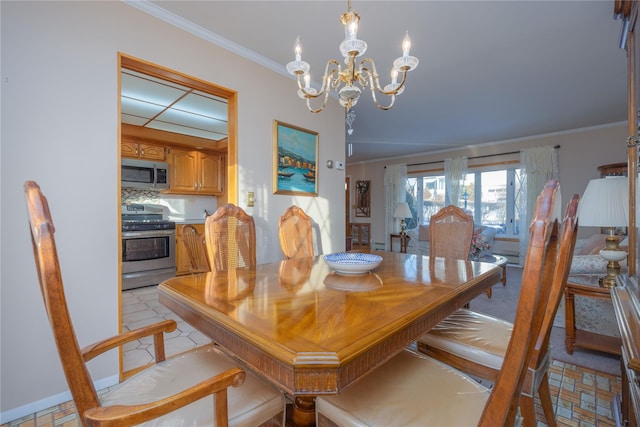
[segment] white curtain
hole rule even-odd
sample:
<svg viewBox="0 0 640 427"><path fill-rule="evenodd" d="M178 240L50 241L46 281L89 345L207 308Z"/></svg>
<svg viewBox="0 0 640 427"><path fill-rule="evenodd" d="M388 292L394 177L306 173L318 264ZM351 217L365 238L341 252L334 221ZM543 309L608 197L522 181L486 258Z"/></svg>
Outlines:
<svg viewBox="0 0 640 427"><path fill-rule="evenodd" d="M385 221L385 250L390 250L389 234L399 231L399 220L393 217L397 203L405 201L406 195L405 196L407 176L407 167L405 163L404 165L390 165L386 166L384 179Z"/></svg>
<svg viewBox="0 0 640 427"><path fill-rule="evenodd" d="M467 157L455 158L445 159L444 163L445 183L445 205L449 205L452 204L457 206L460 199L460 193L462 185L467 169L467 164L468 162Z"/></svg>
<svg viewBox="0 0 640 427"><path fill-rule="evenodd" d="M518 210L520 213L519 241L520 265L524 264L526 252L528 246L529 232L529 226L532 219L536 200L547 182L551 179L559 179L557 150L552 146L542 146L523 149L520 155L521 168L523 169L523 180L521 184L521 190L524 197L518 198L519 203ZM560 190L556 197L556 206L562 206Z"/></svg>

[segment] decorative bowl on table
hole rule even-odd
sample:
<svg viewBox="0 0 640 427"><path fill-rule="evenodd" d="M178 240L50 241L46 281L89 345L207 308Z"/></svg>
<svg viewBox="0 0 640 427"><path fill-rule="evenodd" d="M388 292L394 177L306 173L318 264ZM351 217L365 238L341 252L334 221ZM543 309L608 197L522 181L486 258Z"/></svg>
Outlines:
<svg viewBox="0 0 640 427"><path fill-rule="evenodd" d="M343 274L361 274L369 272L377 267L381 263L383 258L381 256L367 253L347 252L341 252L339 253L329 254L324 256L323 259L328 266L337 272Z"/></svg>

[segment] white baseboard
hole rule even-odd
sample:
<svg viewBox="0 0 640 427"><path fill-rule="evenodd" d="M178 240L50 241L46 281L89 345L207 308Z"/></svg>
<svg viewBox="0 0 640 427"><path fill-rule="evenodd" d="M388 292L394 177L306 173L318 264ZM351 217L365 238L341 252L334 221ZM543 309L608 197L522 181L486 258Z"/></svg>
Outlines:
<svg viewBox="0 0 640 427"><path fill-rule="evenodd" d="M35 413L72 400L72 397L70 391L66 391L61 393L46 397L46 398L23 405L0 413L0 424L4 424ZM118 375L102 379L93 383L97 390L101 390L104 388L110 387L118 383L119 379Z"/></svg>

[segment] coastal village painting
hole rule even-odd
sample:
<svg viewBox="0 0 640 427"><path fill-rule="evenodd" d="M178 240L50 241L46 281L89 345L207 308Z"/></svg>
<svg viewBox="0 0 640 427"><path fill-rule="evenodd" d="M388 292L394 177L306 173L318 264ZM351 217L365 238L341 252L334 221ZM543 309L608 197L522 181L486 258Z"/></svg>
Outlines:
<svg viewBox="0 0 640 427"><path fill-rule="evenodd" d="M278 194L295 194L313 196L317 196L318 192L317 162L318 154L318 133L275 120L274 125L274 176L273 193Z"/></svg>

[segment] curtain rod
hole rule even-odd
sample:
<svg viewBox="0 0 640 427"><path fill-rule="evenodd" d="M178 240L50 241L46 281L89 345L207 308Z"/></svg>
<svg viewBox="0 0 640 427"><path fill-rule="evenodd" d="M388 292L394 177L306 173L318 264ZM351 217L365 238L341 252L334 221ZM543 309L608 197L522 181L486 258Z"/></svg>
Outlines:
<svg viewBox="0 0 640 427"><path fill-rule="evenodd" d="M468 160L475 159L490 157L508 155L514 154L518 154L521 152L519 151L511 151L513 152L509 152L493 154L482 155L470 157L469 156ZM415 166L433 164L440 163L444 162L444 160L441 160L437 161L425 162L419 163L407 164L407 166ZM556 149L559 149L561 145L556 145L552 148Z"/></svg>

